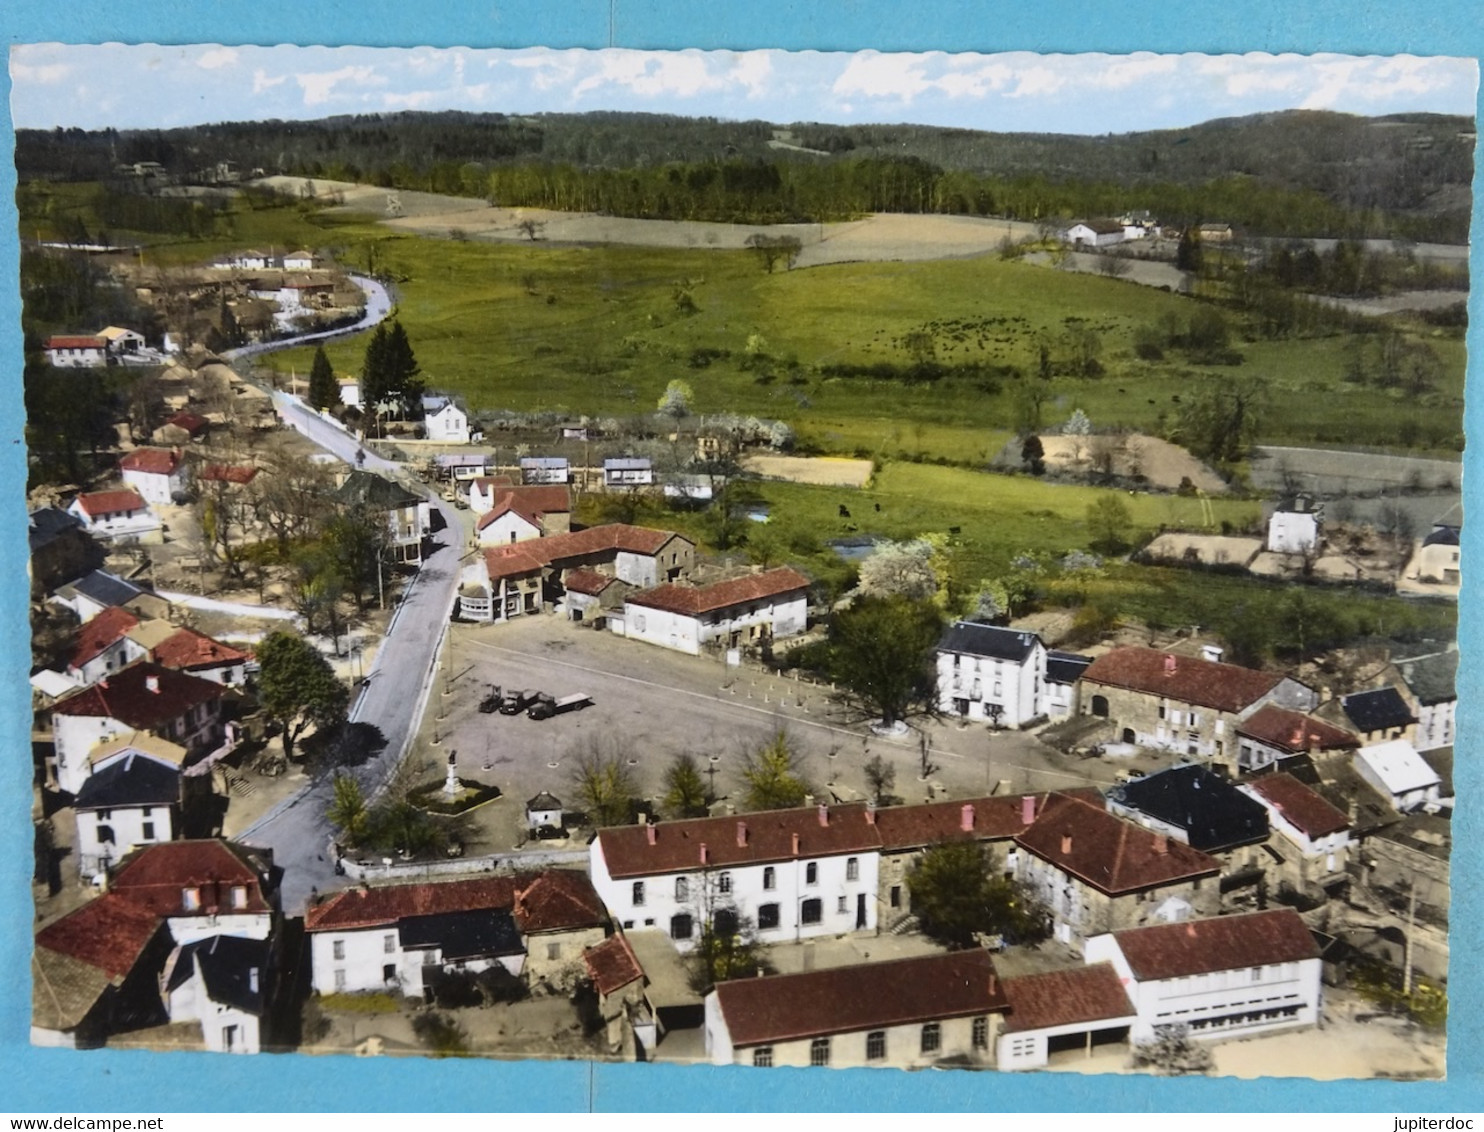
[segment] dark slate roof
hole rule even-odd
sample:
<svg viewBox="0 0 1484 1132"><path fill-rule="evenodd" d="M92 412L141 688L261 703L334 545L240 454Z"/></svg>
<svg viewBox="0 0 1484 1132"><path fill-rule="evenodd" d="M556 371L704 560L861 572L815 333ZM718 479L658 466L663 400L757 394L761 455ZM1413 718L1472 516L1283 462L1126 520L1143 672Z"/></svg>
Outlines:
<svg viewBox="0 0 1484 1132"><path fill-rule="evenodd" d="M198 962L207 994L212 1002L238 1009L253 1015L262 1015L265 1003L265 987L269 966L271 947L270 941L228 936L214 936L181 946L167 985L167 990L174 990L191 978Z"/></svg>
<svg viewBox="0 0 1484 1132"><path fill-rule="evenodd" d="M1456 699L1456 676L1459 654L1455 649L1428 655L1396 660L1396 665L1408 687L1423 705L1432 705L1446 703Z"/></svg>
<svg viewBox="0 0 1484 1132"><path fill-rule="evenodd" d="M1048 650L1046 679L1048 683L1067 684L1074 684L1092 662L1092 658L1055 650Z"/></svg>
<svg viewBox="0 0 1484 1132"><path fill-rule="evenodd" d="M116 809L138 806L168 805L178 802L180 797L180 773L178 768L131 753L90 776L83 784L76 797L75 808L79 810Z"/></svg>
<svg viewBox="0 0 1484 1132"><path fill-rule="evenodd" d="M968 621L958 621L947 629L938 644L938 650L1023 663L1040 641L1037 635L1030 632Z"/></svg>
<svg viewBox="0 0 1484 1132"><path fill-rule="evenodd" d="M1403 728L1415 723L1416 719L1395 687L1387 687L1341 697L1341 708L1359 733L1363 734L1393 728Z"/></svg>
<svg viewBox="0 0 1484 1132"><path fill-rule="evenodd" d="M61 509L46 507L31 513L29 517L29 545L32 552L45 547L57 538L70 531L83 529L83 523L73 515Z"/></svg>
<svg viewBox="0 0 1484 1132"><path fill-rule="evenodd" d="M1118 804L1185 831L1191 848L1209 852L1259 841L1269 835L1267 813L1262 804L1238 790L1235 786L1200 765L1175 767L1137 779L1111 790L1108 795L1109 802Z"/></svg>
<svg viewBox="0 0 1484 1132"><path fill-rule="evenodd" d="M96 570L69 584L70 588L78 593L104 605L121 606L145 593L146 591L114 575L102 570Z"/></svg>
<svg viewBox="0 0 1484 1132"><path fill-rule="evenodd" d="M524 954L524 946L511 913L504 909L483 909L448 913L404 919L398 923L399 941L404 948L439 948L445 961L490 956Z"/></svg>
<svg viewBox="0 0 1484 1132"><path fill-rule="evenodd" d="M1460 545L1460 531L1458 527L1439 524L1421 541L1423 546L1441 545L1456 546Z"/></svg>
<svg viewBox="0 0 1484 1132"><path fill-rule="evenodd" d="M540 811L561 810L563 806L562 802L551 793L543 791L529 800L526 806L528 811Z"/></svg>
<svg viewBox="0 0 1484 1132"><path fill-rule="evenodd" d="M380 476L359 469L351 472L334 495L337 502L350 505L363 504L386 510L410 506L422 502L419 498L397 484Z"/></svg>

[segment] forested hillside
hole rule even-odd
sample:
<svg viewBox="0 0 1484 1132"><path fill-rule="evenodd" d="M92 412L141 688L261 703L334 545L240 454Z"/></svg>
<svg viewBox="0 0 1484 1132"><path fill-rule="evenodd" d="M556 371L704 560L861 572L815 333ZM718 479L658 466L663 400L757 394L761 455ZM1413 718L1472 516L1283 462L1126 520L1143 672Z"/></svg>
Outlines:
<svg viewBox="0 0 1484 1132"><path fill-rule="evenodd" d="M182 178L225 159L253 169L490 198L502 204L586 210L641 217L762 222L827 220L879 210L997 215L1030 220L1146 209L1174 223L1219 217L1266 235L1402 237L1457 242L1466 241L1473 160L1473 122L1461 117L1419 114L1368 118L1324 112L1296 111L1209 122L1188 129L1099 136L994 133L921 126L853 126L769 123L610 112L524 116L446 112L220 124L168 131L19 131L16 164L25 179L106 180L120 162L153 161Z"/></svg>

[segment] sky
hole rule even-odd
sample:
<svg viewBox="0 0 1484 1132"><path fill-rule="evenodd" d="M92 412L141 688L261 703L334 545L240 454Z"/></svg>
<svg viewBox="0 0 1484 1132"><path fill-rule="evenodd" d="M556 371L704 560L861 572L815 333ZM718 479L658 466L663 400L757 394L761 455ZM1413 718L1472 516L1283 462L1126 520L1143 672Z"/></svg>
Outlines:
<svg viewBox="0 0 1484 1132"><path fill-rule="evenodd" d="M1101 134L1187 126L1216 118L1295 108L1332 110L1367 115L1415 111L1474 115L1479 71L1473 59L1413 56L1129 54L926 54L600 50L27 44L11 48L12 112L16 128L165 128L223 121L323 118L331 115L448 109L522 114L620 110L778 122L881 123L903 122L993 130Z"/></svg>

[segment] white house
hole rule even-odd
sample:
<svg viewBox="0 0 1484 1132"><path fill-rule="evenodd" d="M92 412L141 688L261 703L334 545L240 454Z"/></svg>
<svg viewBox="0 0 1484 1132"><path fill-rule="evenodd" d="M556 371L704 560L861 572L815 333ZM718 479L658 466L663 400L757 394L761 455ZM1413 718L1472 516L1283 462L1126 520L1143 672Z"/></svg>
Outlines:
<svg viewBox="0 0 1484 1132"><path fill-rule="evenodd" d="M1433 530L1423 538L1414 560L1417 578L1424 582L1439 582L1451 585L1459 585L1461 575L1460 527L1447 524L1435 524Z"/></svg>
<svg viewBox="0 0 1484 1132"><path fill-rule="evenodd" d="M65 672L81 686L89 685L145 655L147 650L127 635L140 625L139 617L121 607L110 606L80 626L75 634L74 647Z"/></svg>
<svg viewBox="0 0 1484 1132"><path fill-rule="evenodd" d="M1414 745L1421 752L1452 746L1456 736L1456 711L1457 703L1456 680L1459 652L1454 648L1439 652L1405 658L1394 658L1393 664L1405 695L1417 716Z"/></svg>
<svg viewBox="0 0 1484 1132"><path fill-rule="evenodd" d="M1295 875L1300 884L1311 882L1321 886L1341 878L1346 869L1350 845L1350 823L1347 817L1314 791L1287 773L1279 772L1260 776L1242 784L1239 788L1266 807L1271 828L1287 841L1297 856ZM1284 846L1276 849L1282 855Z"/></svg>
<svg viewBox="0 0 1484 1132"><path fill-rule="evenodd" d="M226 935L214 936L178 946L167 961L160 980L162 994L171 1023L194 1022L200 1024L205 1048L211 1052L245 1054L261 1053L263 1024L270 1000L269 990L274 964L274 942L267 939L252 939Z"/></svg>
<svg viewBox="0 0 1484 1132"><path fill-rule="evenodd" d="M441 973L456 971L475 973L500 967L513 976L548 971L551 965L580 958L582 946L602 941L604 914L597 894L582 873L550 869L544 873L374 887L362 886L336 894L308 908L304 924L311 946L313 987L322 994L394 988L405 994L427 995ZM531 950L528 937L542 935L540 953Z"/></svg>
<svg viewBox="0 0 1484 1132"><path fill-rule="evenodd" d="M1052 720L1065 718L1075 713L1077 704L1077 690L1082 674L1092 663L1092 658L1058 650L1047 650L1041 714Z"/></svg>
<svg viewBox="0 0 1484 1132"><path fill-rule="evenodd" d="M499 505L482 516L476 525L475 540L477 545L483 547L502 546L541 538L544 532L539 515L523 508L507 495Z"/></svg>
<svg viewBox="0 0 1484 1132"><path fill-rule="evenodd" d="M333 496L342 505L364 506L385 512L390 533L389 550L394 560L405 563L421 563L423 540L431 529L431 512L428 500L412 493L400 485L373 473L357 469L351 472Z"/></svg>
<svg viewBox="0 0 1484 1132"><path fill-rule="evenodd" d="M285 270L293 271L298 270L311 270L315 267L313 254L305 249L292 252L283 255L283 266Z"/></svg>
<svg viewBox="0 0 1484 1132"><path fill-rule="evenodd" d="M654 481L652 462L648 457L616 457L605 459L603 465L604 485L608 488L616 488L653 485Z"/></svg>
<svg viewBox="0 0 1484 1132"><path fill-rule="evenodd" d="M668 584L626 596L624 618L625 634L632 638L695 655L713 641L724 647L748 646L801 633L807 626L808 579L791 568L783 567L705 586Z"/></svg>
<svg viewBox="0 0 1484 1132"><path fill-rule="evenodd" d="M49 365L59 368L88 368L106 366L108 356L108 342L98 335L54 335L46 340L45 347Z"/></svg>
<svg viewBox="0 0 1484 1132"><path fill-rule="evenodd" d="M1315 552L1319 548L1321 511L1308 497L1300 496L1280 504L1273 512L1269 520L1266 545L1268 551L1283 554L1305 555Z"/></svg>
<svg viewBox="0 0 1484 1132"><path fill-rule="evenodd" d="M1319 948L1297 911L1283 909L1117 931L1087 939L1084 956L1086 963L1111 962L1138 1014L1129 1036L1136 1042L1154 1039L1157 1027L1184 1025L1193 1038L1243 1037L1316 1025L1321 1004L1321 965Z"/></svg>
<svg viewBox="0 0 1484 1132"><path fill-rule="evenodd" d="M569 461L563 457L524 457L519 460L522 483L527 484L566 484L570 482L570 472Z"/></svg>
<svg viewBox="0 0 1484 1132"><path fill-rule="evenodd" d="M185 464L180 448L167 449L146 447L136 449L124 455L119 461L121 477L126 487L134 489L147 504L168 505L174 501L174 497L185 492L189 484L189 467Z"/></svg>
<svg viewBox="0 0 1484 1132"><path fill-rule="evenodd" d="M362 402L359 379L351 377L342 377L337 379L340 401L343 406L358 408L362 407Z"/></svg>
<svg viewBox="0 0 1484 1132"><path fill-rule="evenodd" d="M1094 1046L1124 1042L1137 1017L1115 969L1107 962L1076 968L1069 968L1003 979L1003 989L1008 1005L996 1050L996 1067L1002 1070L1042 1069L1049 1064L1053 1041L1061 1053L1072 1049L1089 1056Z"/></svg>
<svg viewBox="0 0 1484 1132"><path fill-rule="evenodd" d="M1074 222L1062 234L1063 241L1077 247L1092 247L1099 248L1113 245L1122 242L1125 238L1125 226L1118 221L1095 219Z"/></svg>
<svg viewBox="0 0 1484 1132"><path fill-rule="evenodd" d="M168 609L168 602L154 594L103 570L96 570L58 589L51 600L76 614L79 620L85 623L109 608L128 605L134 608L146 603L157 604L163 609Z"/></svg>
<svg viewBox="0 0 1484 1132"><path fill-rule="evenodd" d="M876 929L879 847L874 811L863 805L821 806L600 830L590 848L590 873L595 888L612 915L625 929L655 927L667 932L679 951L692 950L707 922L751 923L762 943L776 943L822 935Z"/></svg>
<svg viewBox="0 0 1484 1132"><path fill-rule="evenodd" d="M562 802L551 793L543 791L529 800L526 806L527 823L528 829L534 832L544 827L561 828L563 824L564 813Z"/></svg>
<svg viewBox="0 0 1484 1132"><path fill-rule="evenodd" d="M1437 808L1440 804L1441 777L1420 756L1410 742L1402 738L1360 748L1354 756L1356 771L1400 812L1405 813L1420 808Z"/></svg>
<svg viewBox="0 0 1484 1132"><path fill-rule="evenodd" d="M131 539L143 542L158 541L164 526L139 494L131 489L79 494L67 508L67 512L80 520L89 534L102 542Z"/></svg>
<svg viewBox="0 0 1484 1132"><path fill-rule="evenodd" d="M84 879L103 872L129 852L141 846L174 840L180 829L181 776L178 764L132 745L119 745L101 758L92 760L92 772L83 782L73 803L76 816L78 868Z"/></svg>
<svg viewBox="0 0 1484 1132"><path fill-rule="evenodd" d="M988 720L1004 727L1018 728L1045 714L1044 682L1047 662L1046 648L1035 633L960 620L947 629L937 645L938 709L969 719Z"/></svg>
<svg viewBox="0 0 1484 1132"><path fill-rule="evenodd" d="M130 356L139 354L145 347L145 338L139 332L116 326L109 326L98 332L97 336L105 341L108 355L111 360L126 361Z"/></svg>
<svg viewBox="0 0 1484 1132"><path fill-rule="evenodd" d="M245 683L250 654L186 627L178 627L166 621L156 619L142 622L127 631L128 640L151 660L162 666L226 686L239 687Z"/></svg>
<svg viewBox="0 0 1484 1132"><path fill-rule="evenodd" d="M224 686L144 661L138 661L58 701L52 708L57 784L61 790L76 794L90 773L89 756L100 743L130 732L143 731L186 748L193 757L207 753L223 739L221 720Z"/></svg>
<svg viewBox="0 0 1484 1132"><path fill-rule="evenodd" d="M758 1067L841 1067L924 1068L942 1063L989 1066L1006 1000L988 952L978 949L765 977L720 982L705 998L704 1049L711 1064Z"/></svg>
<svg viewBox="0 0 1484 1132"><path fill-rule="evenodd" d="M422 399L425 434L427 440L451 443L466 444L470 442L470 434L468 416L450 397L439 395L425 395Z"/></svg>

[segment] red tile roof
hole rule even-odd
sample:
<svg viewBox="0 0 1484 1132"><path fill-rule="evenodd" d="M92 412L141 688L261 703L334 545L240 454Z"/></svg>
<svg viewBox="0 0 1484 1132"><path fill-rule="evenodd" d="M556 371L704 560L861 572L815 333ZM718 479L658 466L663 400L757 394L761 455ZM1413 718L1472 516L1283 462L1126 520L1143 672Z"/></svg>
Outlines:
<svg viewBox="0 0 1484 1132"><path fill-rule="evenodd" d="M644 977L644 972L626 938L622 933L618 933L599 944L584 951L583 959L595 987L601 995L607 996Z"/></svg>
<svg viewBox="0 0 1484 1132"><path fill-rule="evenodd" d="M110 892L95 899L40 931L35 940L37 946L78 960L104 972L111 981L120 981L128 975L161 926L160 918L125 896Z"/></svg>
<svg viewBox="0 0 1484 1132"><path fill-rule="evenodd" d="M514 500L506 497L497 501L493 509L484 514L476 524L476 531L482 531L508 513L513 513L537 529L541 528L541 514L519 504Z"/></svg>
<svg viewBox="0 0 1484 1132"><path fill-rule="evenodd" d="M1361 744L1358 737L1349 731L1295 711L1269 703L1237 725L1237 732L1280 750L1295 754L1315 750L1330 750L1356 748Z"/></svg>
<svg viewBox="0 0 1484 1132"><path fill-rule="evenodd" d="M118 465L121 471L128 471L169 476L181 466L182 458L178 450L155 448L138 448L121 457Z"/></svg>
<svg viewBox="0 0 1484 1132"><path fill-rule="evenodd" d="M1332 805L1317 793L1289 774L1280 772L1262 776L1245 783L1246 788L1253 792L1287 822L1312 839L1349 829L1350 825L1347 815Z"/></svg>
<svg viewBox="0 0 1484 1132"><path fill-rule="evenodd" d="M491 579L522 573L551 566L562 566L566 561L606 551L654 555L671 539L689 540L672 532L619 524L609 524L574 532L555 535L510 546L487 549L484 555Z"/></svg>
<svg viewBox="0 0 1484 1132"><path fill-rule="evenodd" d="M510 500L524 513L528 511L541 514L571 512L571 490L565 485L525 485L501 487L497 485L495 493L495 503L497 507L505 500Z"/></svg>
<svg viewBox="0 0 1484 1132"><path fill-rule="evenodd" d="M194 436L204 431L209 423L204 417L189 411L181 411L167 419L166 424L182 429L190 435Z"/></svg>
<svg viewBox="0 0 1484 1132"><path fill-rule="evenodd" d="M1240 712L1275 688L1284 677L1237 666L1167 653L1143 647L1125 647L1113 650L1093 661L1081 677L1085 683L1098 683L1168 698L1175 701L1227 712Z"/></svg>
<svg viewBox="0 0 1484 1132"><path fill-rule="evenodd" d="M538 875L516 891L513 910L514 919L522 931L528 934L599 926L607 919L604 905L585 872L552 869Z"/></svg>
<svg viewBox="0 0 1484 1132"><path fill-rule="evenodd" d="M206 636L192 629L183 627L151 649L151 660L170 669L185 670L196 668L211 668L240 662L249 659L249 654Z"/></svg>
<svg viewBox="0 0 1484 1132"><path fill-rule="evenodd" d="M803 575L787 566L704 586L687 586L668 584L630 595L626 600L630 603L691 616L695 616L751 602L795 593L808 588L810 581Z"/></svg>
<svg viewBox="0 0 1484 1132"><path fill-rule="evenodd" d="M1107 894L1117 895L1220 873L1220 861L1174 839L1157 834L1115 816L1087 801L1060 793L1049 798L1034 824L1015 839L1027 850Z"/></svg>
<svg viewBox="0 0 1484 1132"><path fill-rule="evenodd" d="M1004 979L1003 987L1009 1006L1004 1025L1005 1032L1013 1033L1062 1026L1134 1018L1137 1013L1111 963L1104 962L1093 965Z"/></svg>
<svg viewBox="0 0 1484 1132"><path fill-rule="evenodd" d="M1024 795L980 798L877 809L875 816L883 850L888 851L924 847L964 837L965 806L969 808L969 820L972 836L981 840L1012 838L1027 829L1025 799L1030 799L1031 814L1039 813L1046 800L1046 794Z"/></svg>
<svg viewBox="0 0 1484 1132"><path fill-rule="evenodd" d="M220 481L238 484L245 484L251 482L258 473L257 467L230 465L208 465L201 469L199 479L206 481Z"/></svg>
<svg viewBox="0 0 1484 1132"><path fill-rule="evenodd" d="M335 894L306 911L305 931L351 930L387 925L409 918L488 909L511 909L517 925L526 933L568 930L601 924L605 917L603 905L586 875L568 870L549 870L543 873L481 878L454 881L353 888Z"/></svg>
<svg viewBox="0 0 1484 1132"><path fill-rule="evenodd" d="M131 489L124 489L82 494L75 499L84 512L90 516L144 510L146 506L145 502L139 494Z"/></svg>
<svg viewBox="0 0 1484 1132"><path fill-rule="evenodd" d="M1003 1011L1008 1003L988 952L976 950L719 983L715 992L734 1046L753 1046Z"/></svg>
<svg viewBox="0 0 1484 1132"><path fill-rule="evenodd" d="M49 337L46 341L46 350L62 349L104 349L108 343L104 338L97 336L75 335L60 335Z"/></svg>
<svg viewBox="0 0 1484 1132"><path fill-rule="evenodd" d="M245 847L214 839L174 841L151 846L126 859L110 883L110 891L159 917L206 913L211 909L259 914L273 909L262 893L268 866ZM231 906L231 888L238 886L247 888L246 906L237 910ZM193 912L184 905L183 894L186 889L198 889L201 907Z"/></svg>
<svg viewBox="0 0 1484 1132"><path fill-rule="evenodd" d="M570 569L564 574L563 585L567 591L594 596L599 595L607 588L618 580L585 567Z"/></svg>
<svg viewBox="0 0 1484 1132"><path fill-rule="evenodd" d="M702 867L704 846L706 864L713 867L740 866L870 851L880 847L879 829L868 820L867 809L862 803L741 814L734 817L704 818L645 826L612 827L600 830L597 836L608 872L613 879L696 871ZM820 822L821 811L828 823Z"/></svg>
<svg viewBox="0 0 1484 1132"><path fill-rule="evenodd" d="M1242 915L1211 918L1120 931L1113 934L1135 978L1142 981L1165 979L1316 958L1320 953L1313 937L1296 910L1286 908Z"/></svg>
<svg viewBox="0 0 1484 1132"><path fill-rule="evenodd" d="M110 606L101 611L97 616L80 626L75 635L75 644L70 663L73 668L80 668L103 652L140 624L138 617L122 607Z"/></svg>
<svg viewBox="0 0 1484 1132"><path fill-rule="evenodd" d="M198 705L218 700L226 693L222 685L167 668L148 661L140 661L112 674L95 684L70 695L53 705L53 713L62 715L113 718L136 730L150 730L175 720ZM153 691L148 683L152 678L156 683Z"/></svg>

